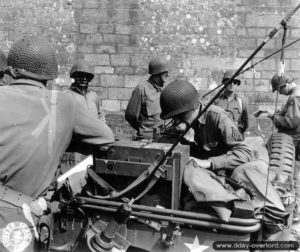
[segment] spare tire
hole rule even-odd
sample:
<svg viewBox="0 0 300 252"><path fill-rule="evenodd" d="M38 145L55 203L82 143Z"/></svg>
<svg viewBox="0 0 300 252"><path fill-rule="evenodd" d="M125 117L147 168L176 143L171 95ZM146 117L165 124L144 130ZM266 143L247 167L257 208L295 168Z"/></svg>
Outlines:
<svg viewBox="0 0 300 252"><path fill-rule="evenodd" d="M293 190L293 183L294 185L293 178L295 158L295 149L292 137L283 133L273 133L269 139L267 145L268 153L269 151L270 181L274 184L279 185L289 190Z"/></svg>

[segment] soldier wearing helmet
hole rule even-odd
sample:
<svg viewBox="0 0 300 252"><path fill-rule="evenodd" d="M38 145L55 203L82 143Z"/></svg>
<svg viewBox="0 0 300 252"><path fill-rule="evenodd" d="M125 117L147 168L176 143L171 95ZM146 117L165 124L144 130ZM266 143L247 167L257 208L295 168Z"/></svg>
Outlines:
<svg viewBox="0 0 300 252"><path fill-rule="evenodd" d="M285 104L281 110L274 113L269 111L267 112L267 116L273 121L279 132L284 133L293 137L295 148L296 155L295 159L294 172L295 190L297 201L298 207L300 203L300 183L299 179L300 159L300 88L295 82L292 76L285 74L282 76L275 74L271 80L272 91L275 92L276 91L280 94L284 95L289 96ZM298 208L296 216L294 220L299 220L300 216L300 208Z"/></svg>
<svg viewBox="0 0 300 252"><path fill-rule="evenodd" d="M150 61L148 71L150 75L149 79L146 81L144 81L136 87L133 91L125 112L125 117L133 129L134 128L137 132L137 136L147 138L151 138L153 134L153 129L162 126L163 122L160 118L161 109L159 103L159 98L162 90L167 79L169 70L167 61L162 58L155 58Z"/></svg>
<svg viewBox="0 0 300 252"><path fill-rule="evenodd" d="M190 153L193 165L189 165L185 168L183 179L185 183L198 201L217 198L213 195L218 195L220 191L212 184L208 184L203 174L211 174L212 178L216 179L215 174L229 176L233 180L253 186L259 192L264 192L266 187L268 164L264 161L255 160L257 161L246 164L253 160L254 156L252 151L244 140L234 121L230 118L222 108L214 105L209 106L205 113L202 114L200 118L196 120L203 106L197 91L193 85L186 81L182 80L176 80L171 83L163 90L160 98L161 112L162 119L166 119L173 118L179 131L186 130L186 125L193 125L186 135L185 140L190 146ZM269 184L266 202L270 202L270 208L274 216L270 215L266 223L273 227L277 225L282 226L282 219L286 220L289 216L285 211L280 199L272 185ZM252 201L257 212L261 213L264 198L262 195L259 199ZM184 210L190 210L195 206L193 197L184 197L192 200L184 203ZM219 208L214 208L218 213L221 218L225 219L226 211ZM256 218L262 218L259 213ZM203 189L203 184L208 186ZM267 151L264 146L265 154Z"/></svg>
<svg viewBox="0 0 300 252"><path fill-rule="evenodd" d="M239 79L235 78L225 89L224 91L218 98L215 102L215 105L217 105L221 107L228 113L229 117L233 119L236 123L241 133L244 134L247 129L249 125L248 107L247 103L245 99L238 96L239 95L235 92L235 88L234 85L240 85L241 81ZM233 70L227 70L224 74L222 81L223 85L227 81L233 76L234 72Z"/></svg>
<svg viewBox="0 0 300 252"><path fill-rule="evenodd" d="M105 115L101 105L101 102L97 95L96 91L88 91L88 87L89 83L93 80L94 76L94 69L86 60L82 59L78 59L72 66L70 72L70 78L74 79L74 81L71 85L69 90L67 92L71 93L74 98L84 107L95 117L106 123ZM73 160L75 163L62 162L60 166L62 171L66 171L71 168L74 164L81 162L87 156L76 152L77 145L76 141L72 141L68 150L61 159L64 160Z"/></svg>
<svg viewBox="0 0 300 252"><path fill-rule="evenodd" d="M1 87L0 98L0 129L1 133L0 140L0 192L1 196L0 203L0 229L5 228L9 223L13 226L16 221L24 223L22 229L32 231L38 224L39 218L47 212L47 204L43 194L54 180L60 158L67 148L74 134L80 143L89 145L92 149L90 151L96 150L100 146L114 141L114 136L111 130L106 124L95 118L69 94L47 89L46 87L47 81L55 79L58 73L58 66L54 49L45 38L38 36L27 36L15 42L9 51L7 63L9 74L15 79L11 85ZM76 173L76 178L71 176L68 181L73 195L79 192L84 184L85 174ZM17 250L22 251L34 251L34 240L33 232L26 232L26 238ZM13 244L3 243L0 247L0 251L8 251L4 246ZM83 184L74 182L82 179ZM30 221L31 214L35 224Z"/></svg>
<svg viewBox="0 0 300 252"><path fill-rule="evenodd" d="M76 99L92 113L96 117L105 122L105 115L96 92L92 91L88 91L88 86L94 77L94 71L92 66L86 61L82 59L78 59L73 65L70 72L70 77L74 79L74 83L72 83L70 88L71 92Z"/></svg>
<svg viewBox="0 0 300 252"><path fill-rule="evenodd" d="M237 128L236 124L228 117L223 109L215 105L211 105L206 113L201 116L199 120L195 123L190 131L187 135L189 142L191 142L191 155L199 159L199 163L202 168L210 168L214 170L222 169L231 170L240 165L251 160L252 154L243 141L243 137ZM197 116L199 112L201 104L198 93L194 86L188 82L183 80L176 80L169 84L162 92L160 99L160 104L162 109L161 118L166 119L173 118L178 124L180 129L185 129L184 125L192 123Z"/></svg>

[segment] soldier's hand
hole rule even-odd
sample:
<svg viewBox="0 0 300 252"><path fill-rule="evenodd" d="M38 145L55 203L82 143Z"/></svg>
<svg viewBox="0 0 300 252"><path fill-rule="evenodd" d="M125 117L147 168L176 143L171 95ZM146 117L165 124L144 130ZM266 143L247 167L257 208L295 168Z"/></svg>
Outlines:
<svg viewBox="0 0 300 252"><path fill-rule="evenodd" d="M190 160L194 160L200 168L206 169L210 169L211 167L211 160L207 159L199 159L192 157L190 157Z"/></svg>
<svg viewBox="0 0 300 252"><path fill-rule="evenodd" d="M274 117L274 113L269 111L266 111L266 117L270 118L271 119L275 118Z"/></svg>
<svg viewBox="0 0 300 252"><path fill-rule="evenodd" d="M195 133L195 132L192 128L184 135L184 139L189 142L192 143L196 142L195 141L194 139ZM176 125L176 130L181 133L185 131L187 126L187 124L183 122L180 123Z"/></svg>

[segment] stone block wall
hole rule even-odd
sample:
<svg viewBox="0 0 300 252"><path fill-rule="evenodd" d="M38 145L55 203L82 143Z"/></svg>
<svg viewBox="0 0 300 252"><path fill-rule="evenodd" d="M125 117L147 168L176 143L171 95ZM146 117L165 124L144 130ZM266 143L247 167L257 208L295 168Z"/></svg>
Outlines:
<svg viewBox="0 0 300 252"><path fill-rule="evenodd" d="M281 19L299 3L295 0L273 0L269 1L251 0L103 0L34 0L16 1L0 0L0 48L7 52L13 41L26 34L41 34L49 39L58 53L60 76L53 84L61 88L67 88L71 82L68 73L72 63L77 58L86 58L95 68L96 77L91 84L91 89L95 90L102 100L102 105L107 112L108 121L120 135L132 133L122 116L133 89L139 82L147 77L147 64L152 57L163 54L171 62L170 81L178 77L186 78L203 94L220 83L224 69L238 68L262 41L271 30L278 25ZM276 97L271 91L269 81L271 77L278 69L280 54L278 54L256 66L254 70L245 72L242 76L242 84L238 88L239 93L247 98L252 111L258 108L272 107ZM300 76L300 42L286 49L286 71L292 74L298 80ZM252 62L258 61L281 47L282 30L280 30L255 57ZM300 37L300 12L297 12L288 24L287 44ZM279 103L283 103L285 99L280 96Z"/></svg>

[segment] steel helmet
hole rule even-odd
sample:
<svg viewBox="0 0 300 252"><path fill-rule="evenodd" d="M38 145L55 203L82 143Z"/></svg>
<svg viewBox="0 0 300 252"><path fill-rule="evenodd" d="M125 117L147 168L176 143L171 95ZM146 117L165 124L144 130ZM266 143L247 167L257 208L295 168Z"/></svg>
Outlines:
<svg viewBox="0 0 300 252"><path fill-rule="evenodd" d="M162 92L160 98L160 104L162 112L161 113L161 118L166 119L171 118L182 113L189 111L198 107L200 102L198 93L195 87L190 83L184 80L176 80L167 85L166 87Z"/></svg>
<svg viewBox="0 0 300 252"><path fill-rule="evenodd" d="M73 65L70 72L70 77L72 78L76 77L76 74L79 73L84 73L89 76L89 77L91 81L94 77L94 71L92 66L86 61L82 59L78 59Z"/></svg>
<svg viewBox="0 0 300 252"><path fill-rule="evenodd" d="M272 88L272 92L279 90L280 87L283 86L284 86L289 83L293 81L294 80L291 76L287 74L283 74L283 76L281 77L277 74L276 74L272 77L271 82Z"/></svg>
<svg viewBox="0 0 300 252"><path fill-rule="evenodd" d="M14 73L17 77L22 76L33 79L40 80L50 80L56 78L58 73L58 65L54 49L52 47L48 41L44 37L38 36L26 36L21 39L15 42L12 46L8 54L7 65L13 69Z"/></svg>
<svg viewBox="0 0 300 252"><path fill-rule="evenodd" d="M157 57L157 58L152 59L149 63L148 71L150 75L156 75L161 73L168 72L169 70L169 68L168 63L166 59Z"/></svg>
<svg viewBox="0 0 300 252"><path fill-rule="evenodd" d="M235 71L233 70L229 70L225 71L222 81L223 84L224 82L225 84L226 80L232 79L230 78L234 75ZM233 84L238 85L240 85L241 81L236 76L233 80Z"/></svg>

